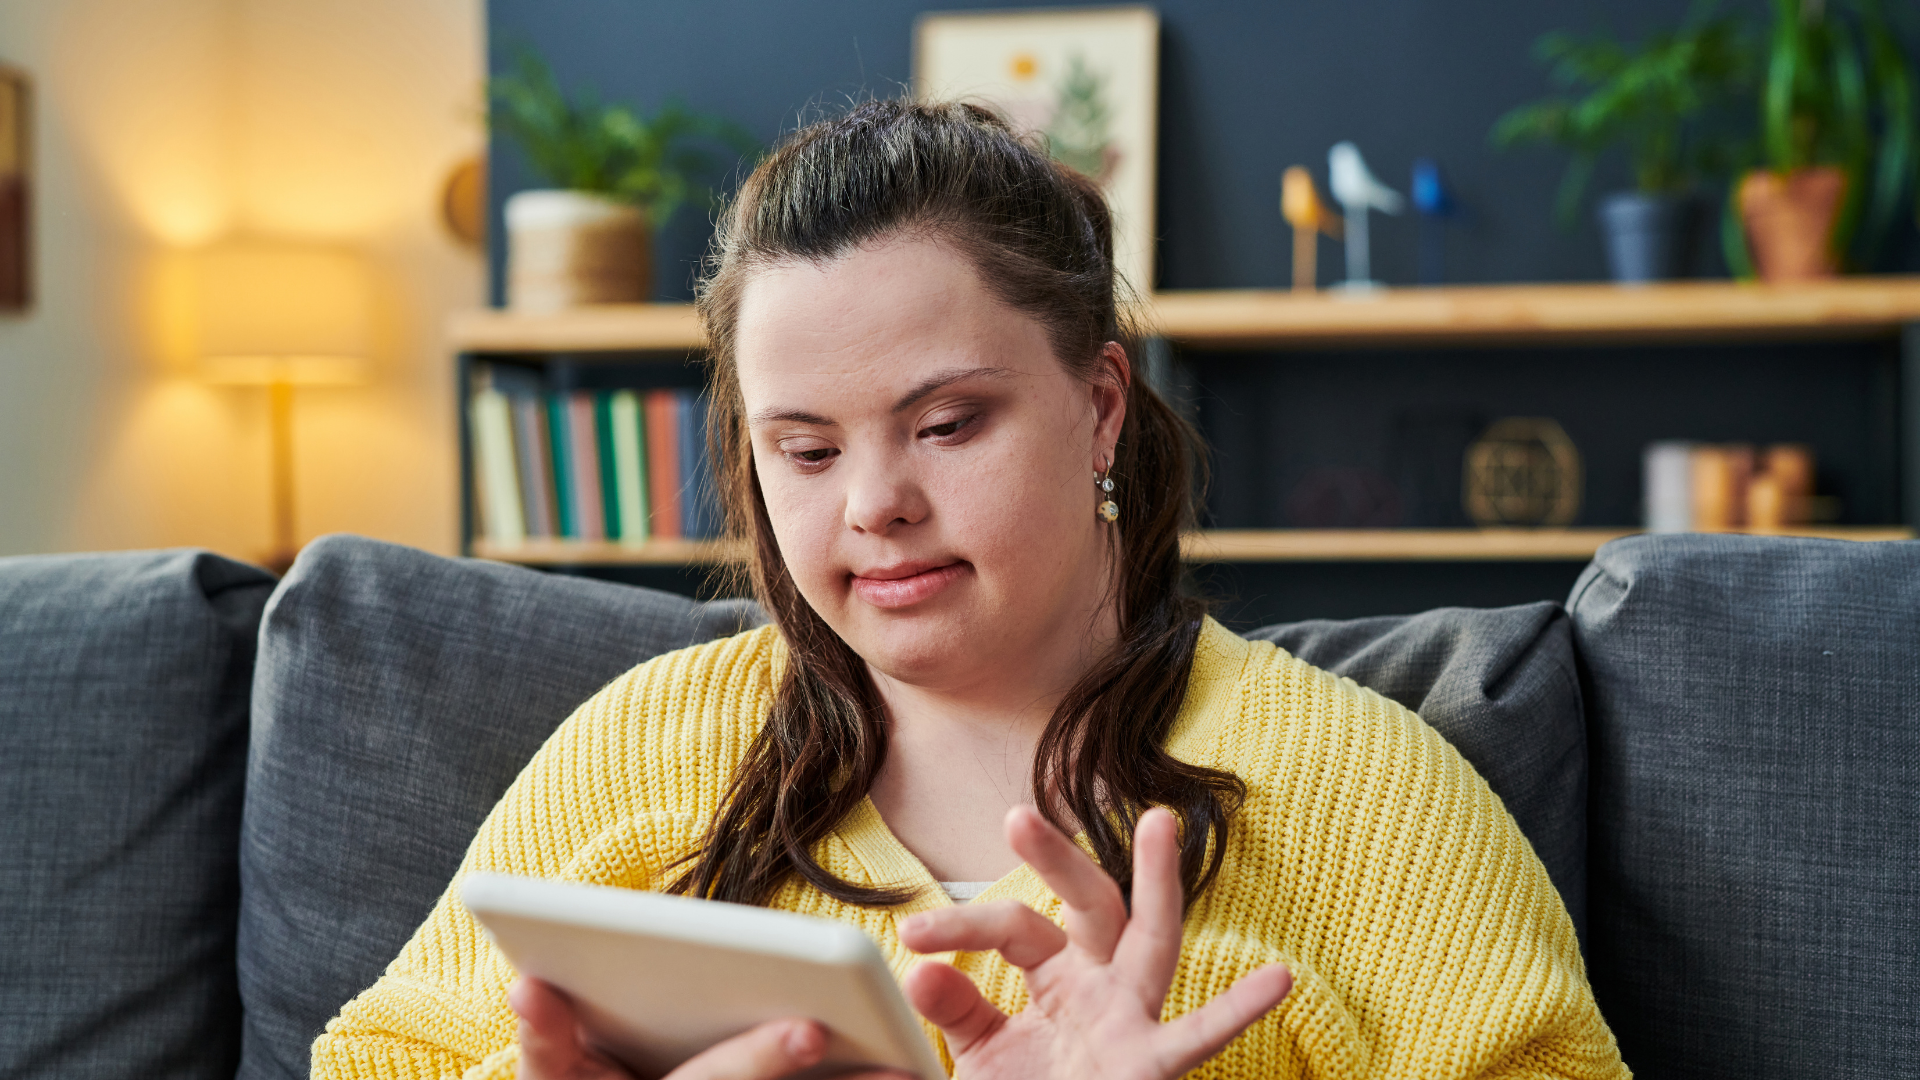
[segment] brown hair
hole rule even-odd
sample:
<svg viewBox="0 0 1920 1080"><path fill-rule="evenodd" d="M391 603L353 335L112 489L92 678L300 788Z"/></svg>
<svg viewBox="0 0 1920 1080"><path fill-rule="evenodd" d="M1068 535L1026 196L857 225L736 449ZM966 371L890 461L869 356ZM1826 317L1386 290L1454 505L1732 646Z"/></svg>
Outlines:
<svg viewBox="0 0 1920 1080"><path fill-rule="evenodd" d="M750 584L786 639L790 658L766 722L752 743L722 807L671 891L739 902L762 903L792 874L846 903L888 906L913 895L906 885L861 887L822 868L810 851L867 793L888 749L884 712L863 661L802 598L781 557L755 472L735 364L735 332L743 284L755 270L783 260L831 261L870 241L911 231L950 244L968 258L993 296L1042 324L1063 367L1086 381L1108 377L1098 357L1107 341L1132 341L1117 301L1110 212L1094 183L1017 137L999 117L975 105L870 101L793 133L751 172L720 224L696 302L708 336L712 381L708 430L717 481L732 532L751 541ZM1108 534L1118 565L1119 642L1059 703L1037 747L1032 780L1036 804L1051 821L1084 829L1098 863L1126 889L1131 875L1130 838L1141 812L1164 805L1181 821L1180 867L1187 900L1195 899L1219 870L1229 820L1245 793L1234 775L1178 761L1162 747L1183 700L1204 606L1180 591L1179 535L1192 522L1197 435L1140 377L1133 378L1112 471L1121 518Z"/></svg>

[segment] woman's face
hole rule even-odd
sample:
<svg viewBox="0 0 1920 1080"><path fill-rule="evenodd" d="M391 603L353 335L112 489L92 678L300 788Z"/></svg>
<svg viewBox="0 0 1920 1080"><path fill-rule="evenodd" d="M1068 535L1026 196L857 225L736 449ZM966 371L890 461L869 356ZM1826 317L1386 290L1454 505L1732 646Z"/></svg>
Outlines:
<svg viewBox="0 0 1920 1080"><path fill-rule="evenodd" d="M1101 357L1110 378L1089 384L1062 367L1041 324L992 298L964 257L936 241L898 238L868 245L827 264L791 261L755 272L741 293L736 360L757 473L779 548L802 595L855 652L886 676L931 689L961 690L984 681L1048 678L1047 668L1082 661L1091 640L1111 632L1110 562L1092 473L1112 456L1124 414L1125 355L1113 345Z"/></svg>

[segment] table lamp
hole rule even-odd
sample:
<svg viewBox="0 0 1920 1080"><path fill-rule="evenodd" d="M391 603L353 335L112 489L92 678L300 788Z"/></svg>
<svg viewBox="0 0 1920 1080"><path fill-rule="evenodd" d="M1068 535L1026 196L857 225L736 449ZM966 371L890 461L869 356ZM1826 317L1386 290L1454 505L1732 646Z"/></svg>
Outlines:
<svg viewBox="0 0 1920 1080"><path fill-rule="evenodd" d="M262 563L277 573L284 573L297 554L292 433L294 388L349 385L364 381L369 333L371 289L364 263L347 253L316 247L248 244L219 246L198 255L196 271L197 353L204 377L214 384L265 387L268 395L272 547Z"/></svg>

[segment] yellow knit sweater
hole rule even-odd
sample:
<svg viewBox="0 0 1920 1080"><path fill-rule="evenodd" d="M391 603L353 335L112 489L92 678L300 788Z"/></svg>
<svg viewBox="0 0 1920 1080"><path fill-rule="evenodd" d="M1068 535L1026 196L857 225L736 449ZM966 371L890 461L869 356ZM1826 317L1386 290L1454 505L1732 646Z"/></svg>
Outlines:
<svg viewBox="0 0 1920 1080"><path fill-rule="evenodd" d="M1281 1005L1192 1075L1199 1077L1621 1077L1627 1074L1587 983L1570 921L1542 866L1490 788L1437 733L1401 706L1264 643L1249 643L1208 620L1169 747L1179 758L1232 770L1248 784L1249 798L1232 825L1220 878L1188 914L1182 958L1165 1007L1168 1018L1196 1008L1258 965L1286 961L1296 985ZM785 646L770 627L655 658L611 683L560 726L486 820L459 873L486 870L646 889L663 885L662 869L694 845L767 709ZM458 877L382 978L348 1004L313 1046L314 1078L510 1077L516 1068L515 1019L505 994L514 974L457 900ZM870 933L899 975L916 961L895 936L900 918L950 902L921 863L892 836L869 801L816 850L824 866L853 883L921 885L917 899L895 910L846 906L802 884L788 883L773 906L848 921ZM948 955L1001 1009L1014 1013L1027 1001L1021 974L993 953ZM1061 904L1025 866L992 886L980 899L1016 898L1058 921Z"/></svg>

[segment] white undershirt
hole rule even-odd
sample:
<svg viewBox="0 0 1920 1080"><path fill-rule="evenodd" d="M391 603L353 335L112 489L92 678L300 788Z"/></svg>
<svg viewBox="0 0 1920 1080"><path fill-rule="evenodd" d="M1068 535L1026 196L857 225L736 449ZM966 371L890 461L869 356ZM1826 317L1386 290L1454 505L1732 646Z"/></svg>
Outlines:
<svg viewBox="0 0 1920 1080"><path fill-rule="evenodd" d="M941 881L940 885L953 902L961 904L968 903L996 883L991 881Z"/></svg>

